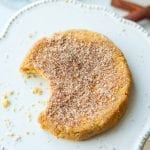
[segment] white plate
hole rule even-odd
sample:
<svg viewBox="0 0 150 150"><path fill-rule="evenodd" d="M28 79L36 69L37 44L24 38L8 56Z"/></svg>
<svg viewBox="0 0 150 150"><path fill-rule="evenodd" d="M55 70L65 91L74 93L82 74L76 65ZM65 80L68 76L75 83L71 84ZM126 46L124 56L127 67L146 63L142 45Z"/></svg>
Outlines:
<svg viewBox="0 0 150 150"><path fill-rule="evenodd" d="M106 9L98 6L90 6L72 2L60 2L45 0L33 4L22 9L12 18L10 20L2 34L0 42L0 93L4 92L8 89L12 89L15 91L14 95L10 96L11 105L8 109L0 108L0 147L4 146L9 150L58 150L96 150L100 149L113 150L113 149L120 150L136 150L141 148L150 131L150 116L149 118L150 110L150 85L149 81L150 77L150 39L146 32L140 27L138 25L122 19ZM57 138L39 128L37 121L37 114L45 107L41 103L48 98L49 94L46 82L38 78L34 78L26 80L18 70L19 66L27 51L36 40L43 36L48 35L54 32L62 30L70 29L72 28L82 28L92 30L103 33L115 42L118 47L122 50L127 60L133 76L134 83L131 96L129 100L129 106L126 114L116 127L101 135L86 141L78 142L70 141ZM39 85L42 81L42 86L40 85L44 92L42 96L32 95L31 88ZM29 33L33 34L33 38L29 38ZM19 135L22 139L16 139ZM28 136L26 132L31 132ZM12 133L16 135L7 135ZM13 112L15 108L17 112Z"/></svg>

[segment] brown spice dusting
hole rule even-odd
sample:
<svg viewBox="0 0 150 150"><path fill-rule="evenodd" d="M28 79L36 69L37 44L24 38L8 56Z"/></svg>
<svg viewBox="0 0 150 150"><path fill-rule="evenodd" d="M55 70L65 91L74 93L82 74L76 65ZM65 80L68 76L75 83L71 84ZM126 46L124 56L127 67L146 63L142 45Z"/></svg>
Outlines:
<svg viewBox="0 0 150 150"><path fill-rule="evenodd" d="M63 35L55 34L53 38L47 40L47 46L40 50L37 55L33 59L33 64L35 68L42 71L45 77L50 81L50 85L54 92L49 100L49 104L46 111L51 120L53 117L53 122L59 122L71 126L78 123L80 118L84 117L88 118L93 119L97 116L102 109L104 109L116 101L115 92L113 89L118 88L123 84L124 80L123 72L117 72L117 69L114 67L115 65L113 57L114 51L116 54L116 47L111 44L103 37L101 41L97 42L94 41L88 42L76 39L70 32L70 35ZM116 55L120 55L120 51Z"/></svg>

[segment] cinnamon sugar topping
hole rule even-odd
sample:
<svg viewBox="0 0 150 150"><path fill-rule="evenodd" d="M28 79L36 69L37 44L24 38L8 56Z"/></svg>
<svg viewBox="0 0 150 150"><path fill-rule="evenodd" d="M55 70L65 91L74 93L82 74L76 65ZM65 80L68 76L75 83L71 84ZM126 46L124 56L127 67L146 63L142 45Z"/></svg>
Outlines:
<svg viewBox="0 0 150 150"><path fill-rule="evenodd" d="M66 35L64 34L56 34L51 38L47 39L47 45L43 48L39 50L37 55L32 59L34 67L41 71L44 76L50 81L50 85L53 91L47 107L46 112L50 119L54 122L59 122L71 126L80 122L80 119L84 118L89 119L94 119L102 110L111 105L116 101L115 93L117 88L121 87L124 81L123 72L119 72L116 67L115 54L121 56L120 51L104 37L97 41L93 39L94 40L89 41L88 38L83 40L77 38L70 33Z"/></svg>

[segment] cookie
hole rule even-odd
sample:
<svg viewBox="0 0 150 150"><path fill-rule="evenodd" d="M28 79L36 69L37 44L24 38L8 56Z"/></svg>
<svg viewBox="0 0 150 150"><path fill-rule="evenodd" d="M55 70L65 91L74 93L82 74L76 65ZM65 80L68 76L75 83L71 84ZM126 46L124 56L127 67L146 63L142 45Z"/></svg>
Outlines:
<svg viewBox="0 0 150 150"><path fill-rule="evenodd" d="M75 140L84 140L101 133L107 130L116 124L124 114L127 107L131 83L131 75L126 61L120 49L115 46L115 44L102 34L86 30L75 29L56 33L49 37L45 37L35 43L28 53L20 67L20 71L24 73L31 73L40 75L46 79L50 87L51 95L47 103L45 110L39 114L38 120L42 128L59 137Z"/></svg>

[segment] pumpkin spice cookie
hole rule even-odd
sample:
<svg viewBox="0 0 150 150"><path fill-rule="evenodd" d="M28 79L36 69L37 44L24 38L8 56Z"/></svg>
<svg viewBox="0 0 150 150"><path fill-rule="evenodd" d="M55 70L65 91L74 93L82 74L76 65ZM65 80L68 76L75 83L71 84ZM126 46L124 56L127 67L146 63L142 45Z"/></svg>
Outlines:
<svg viewBox="0 0 150 150"><path fill-rule="evenodd" d="M121 51L105 36L98 33L86 30L74 30L76 29L56 33L49 37L43 38L35 43L28 53L20 67L20 71L24 73L31 73L40 75L46 79L49 84L52 95L49 99L45 110L40 113L38 120L42 128L52 133L58 137L76 140L83 140L91 137L109 129L117 123L123 115L127 107L129 92L131 84L131 78L127 63Z"/></svg>

